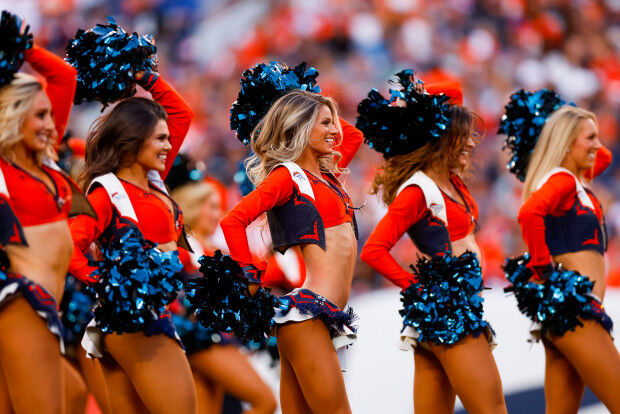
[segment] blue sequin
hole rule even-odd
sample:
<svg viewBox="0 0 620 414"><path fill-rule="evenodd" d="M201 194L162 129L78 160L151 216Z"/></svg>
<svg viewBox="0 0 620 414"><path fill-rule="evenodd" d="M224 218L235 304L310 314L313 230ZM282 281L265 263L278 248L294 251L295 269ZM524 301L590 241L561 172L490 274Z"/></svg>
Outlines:
<svg viewBox="0 0 620 414"><path fill-rule="evenodd" d="M240 82L241 88L237 99L233 104L230 111L230 123L231 129L236 131L238 139L245 145L249 144L253 130L268 111L271 106L276 100L290 91L299 89L317 93L322 91L315 81L319 73L314 67L307 68L305 61L291 70L287 65L276 62L271 62L267 64L262 63L244 71Z"/></svg>
<svg viewBox="0 0 620 414"><path fill-rule="evenodd" d="M79 104L84 101L99 101L105 105L136 94L136 85L135 74L140 71L155 70L157 66L156 49L151 36L142 36L134 32L130 35L117 25L113 18L108 17L108 25L97 24L94 28L86 31L78 29L74 39L70 40L67 48L66 61L77 69L77 86L74 103Z"/></svg>
<svg viewBox="0 0 620 414"><path fill-rule="evenodd" d="M146 241L137 229L129 229L120 239L114 240L103 248L104 259L98 262L98 268L92 276L99 276L99 281L92 286L98 302L94 310L95 319L104 332L137 332L143 330L145 321L155 320L165 313L167 305L173 301L182 287L181 271L182 267L178 257L178 251L163 252L157 249L154 243Z"/></svg>
<svg viewBox="0 0 620 414"><path fill-rule="evenodd" d="M253 342L264 346L267 342L273 325L274 307L278 305L278 298L271 294L269 289L260 288L254 295L250 295L248 288L249 284L240 267L233 259L217 250L213 256L202 256L199 260L202 277L185 281L186 298L191 304L190 308L194 313L198 321L208 329L234 334L239 341L245 344Z"/></svg>
<svg viewBox="0 0 620 414"><path fill-rule="evenodd" d="M506 260L503 266L506 277L511 284L505 291L514 293L520 311L531 320L542 325L541 334L544 335L548 333L559 336L568 331L573 331L579 326L583 325L580 319L588 319L598 321L609 333L613 326L611 319L604 311L599 301L591 294L593 283L587 276L582 275L575 271L565 270L559 265L546 275L543 283L536 283L530 280L534 274L527 266L530 260L530 255L526 253L522 256Z"/></svg>
<svg viewBox="0 0 620 414"><path fill-rule="evenodd" d="M520 181L524 181L527 173L527 168L538 138L547 119L552 113L564 105L574 105L563 100L554 92L546 89L542 89L535 92L531 92L521 89L513 94L505 108L505 113L501 119L498 133L507 135L503 148L508 148L511 152L511 157L507 164L507 168L511 173L515 174Z"/></svg>
<svg viewBox="0 0 620 414"><path fill-rule="evenodd" d="M371 90L366 98L359 103L356 127L364 133L364 140L371 148L383 154L386 159L398 155L406 154L414 151L429 143L437 142L451 125L449 97L444 94L432 95L426 93L422 94L416 91L416 83L412 82L414 71L410 69L396 73L400 89L390 89L390 98L386 99L375 89ZM405 102L405 106L395 105L397 101Z"/></svg>
<svg viewBox="0 0 620 414"><path fill-rule="evenodd" d="M415 266L411 266L414 274L417 278L409 287L401 292L401 301L404 307L399 312L403 318L404 325L413 327L419 334L418 341L422 342L427 341L439 345L453 344L471 334L477 336L490 329L489 323L483 320L483 299L480 295L483 289L483 282L480 265L476 255L470 251L458 256L450 256L427 258L420 258Z"/></svg>
<svg viewBox="0 0 620 414"><path fill-rule="evenodd" d="M10 83L24 62L24 52L33 46L33 37L29 30L30 26L28 25L24 28L24 33L20 33L22 21L19 17L3 9L0 19L0 87Z"/></svg>

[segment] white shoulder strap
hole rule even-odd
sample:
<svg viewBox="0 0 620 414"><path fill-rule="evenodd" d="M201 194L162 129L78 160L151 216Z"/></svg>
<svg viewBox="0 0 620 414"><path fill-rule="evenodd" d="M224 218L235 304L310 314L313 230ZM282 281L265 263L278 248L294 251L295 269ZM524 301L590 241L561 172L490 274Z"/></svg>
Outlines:
<svg viewBox="0 0 620 414"><path fill-rule="evenodd" d="M4 175L1 168L0 169L0 193L10 199L10 197L4 176Z"/></svg>
<svg viewBox="0 0 620 414"><path fill-rule="evenodd" d="M286 167L291 175L293 181L298 187L301 193L306 195L310 197L314 200L315 199L313 190L306 174L300 166L293 162L285 162L280 164L278 164Z"/></svg>
<svg viewBox="0 0 620 414"><path fill-rule="evenodd" d="M89 186L87 193L91 190L92 186L96 183L100 184L106 191L111 201L121 216L128 217L138 223L138 219L128 195L119 179L112 173L108 173L94 179Z"/></svg>
<svg viewBox="0 0 620 414"><path fill-rule="evenodd" d="M159 173L155 170L150 170L147 174L148 181L153 185L156 187L165 194L169 195L168 191Z"/></svg>
<svg viewBox="0 0 620 414"><path fill-rule="evenodd" d="M444 197L435 182L424 173L421 171L416 171L413 175L400 186L396 194L397 195L408 186L417 185L423 192L427 206L433 215L447 225L447 215Z"/></svg>
<svg viewBox="0 0 620 414"><path fill-rule="evenodd" d="M570 171L562 167L557 167L553 169L542 178L536 187L536 190L540 189L548 180L552 176L558 173L562 172L570 174L574 178L576 186L576 192L581 204L594 210L594 206L591 200L583 186L577 177Z"/></svg>

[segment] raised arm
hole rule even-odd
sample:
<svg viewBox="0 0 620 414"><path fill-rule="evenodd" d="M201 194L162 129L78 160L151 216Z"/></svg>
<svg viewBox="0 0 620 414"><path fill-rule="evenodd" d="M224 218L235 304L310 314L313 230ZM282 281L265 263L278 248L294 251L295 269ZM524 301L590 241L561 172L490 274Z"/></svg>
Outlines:
<svg viewBox="0 0 620 414"><path fill-rule="evenodd" d="M391 249L407 230L424 216L426 209L426 203L422 190L416 186L410 186L403 190L389 207L387 213L376 226L366 242L361 253L361 259L383 276L402 289L406 289L414 279L412 273L401 267L390 253Z"/></svg>
<svg viewBox="0 0 620 414"><path fill-rule="evenodd" d="M113 207L105 189L99 187L90 193L87 198L97 214L97 219L90 216L82 215L71 218L69 222L74 245L74 251L70 262L69 271L73 276L87 283L91 283L96 280L90 276L96 267L90 266L87 258L85 254L89 249L92 243L98 239L112 219Z"/></svg>
<svg viewBox="0 0 620 414"><path fill-rule="evenodd" d="M342 130L342 142L336 147L334 149L340 152L342 156L338 163L338 167L343 168L347 167L361 146L363 141L363 133L358 129L340 117L340 122Z"/></svg>
<svg viewBox="0 0 620 414"><path fill-rule="evenodd" d="M164 107L168 117L167 122L170 135L170 143L172 147L167 156L165 170L161 175L162 180L165 179L182 145L194 116L193 111L187 103L174 88L163 79L158 73L150 72L146 72L139 78L138 82L144 89L151 93L154 100Z"/></svg>
<svg viewBox="0 0 620 414"><path fill-rule="evenodd" d="M605 171L612 161L612 154L610 150L603 146L597 152L596 156L595 163L592 169L585 174L585 178L590 180L595 178L599 176L603 171Z"/></svg>
<svg viewBox="0 0 620 414"><path fill-rule="evenodd" d="M76 79L77 73L76 69L54 54L34 44L33 47L25 51L24 58L32 67L35 70L45 78L46 83L45 90L52 104L53 114L56 130L58 134L57 139L59 143L62 139L73 103L77 83Z"/></svg>
<svg viewBox="0 0 620 414"><path fill-rule="evenodd" d="M256 189L241 199L239 203L227 213L220 223L232 258L239 263L241 267L252 266L253 262L247 239L246 228L262 214L276 206L284 204L293 194L294 185L287 168L281 167L275 169ZM262 271L266 266L260 266Z"/></svg>
<svg viewBox="0 0 620 414"><path fill-rule="evenodd" d="M519 210L518 221L521 228L523 238L528 248L531 258L528 266L539 275L552 264L551 256L546 242L544 217L548 215L559 215L569 209L574 200L576 192L576 186L574 177L567 173L557 173L550 177L544 185L532 194Z"/></svg>

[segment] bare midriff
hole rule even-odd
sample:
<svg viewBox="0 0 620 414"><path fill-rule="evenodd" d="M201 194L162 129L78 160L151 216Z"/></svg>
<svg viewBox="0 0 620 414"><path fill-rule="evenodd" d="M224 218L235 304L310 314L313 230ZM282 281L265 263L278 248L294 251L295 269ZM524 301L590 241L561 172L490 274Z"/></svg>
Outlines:
<svg viewBox="0 0 620 414"><path fill-rule="evenodd" d="M174 241L169 241L171 242L162 243L158 244L157 247L160 251L165 252L177 250L177 243Z"/></svg>
<svg viewBox="0 0 620 414"><path fill-rule="evenodd" d="M474 234L473 232L458 240L451 242L452 248L452 254L455 256L459 256L468 251L475 253L481 263L482 260L479 247L476 242Z"/></svg>
<svg viewBox="0 0 620 414"><path fill-rule="evenodd" d="M596 251L592 250L582 250L584 251L565 253L557 256L553 256L553 261L562 265L567 270L573 270L578 272L583 275L587 276L594 284L593 293L602 300L605 292L605 263L603 255Z"/></svg>
<svg viewBox="0 0 620 414"><path fill-rule="evenodd" d="M325 229L326 251L314 244L303 245L301 249L306 266L306 280L302 287L322 296L343 309L348 302L357 253L357 242L351 221Z"/></svg>
<svg viewBox="0 0 620 414"><path fill-rule="evenodd" d="M24 233L28 246L18 245L8 245L6 249L10 262L10 271L24 276L43 287L60 303L64 289L65 278L73 251L73 243L67 219L33 226L28 226L23 228Z"/></svg>

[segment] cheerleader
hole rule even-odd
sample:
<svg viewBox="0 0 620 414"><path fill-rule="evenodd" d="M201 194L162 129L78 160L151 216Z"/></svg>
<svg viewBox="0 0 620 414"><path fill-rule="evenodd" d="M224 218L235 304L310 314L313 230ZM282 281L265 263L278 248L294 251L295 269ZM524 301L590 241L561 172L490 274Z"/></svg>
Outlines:
<svg viewBox="0 0 620 414"><path fill-rule="evenodd" d="M468 412L487 413L506 413L499 374L491 350L494 345L492 328L482 318L480 251L474 236L478 218L478 209L463 180L470 165L471 152L475 149L474 128L477 116L461 105L460 84L441 85L446 95L426 95L419 82L412 82L413 70L398 73L401 89L392 91L393 102L384 99L374 90L359 106L358 125L373 148L383 153L386 160L374 178L371 194L381 193L388 210L369 237L361 252L361 259L401 289L404 323L401 338L405 347L414 349L414 409L416 413L453 413L457 394ZM419 259L413 273L402 268L390 253L393 246L407 232L423 257ZM411 124L386 124L395 118ZM448 105L446 94L459 104ZM439 92L428 86L428 91ZM416 120L427 123L420 126Z"/></svg>
<svg viewBox="0 0 620 414"><path fill-rule="evenodd" d="M197 409L191 371L169 313L163 312L163 305L173 300L181 286L177 276L181 266L178 257L177 247L187 247L181 210L169 195L163 182L183 141L193 117L192 111L175 90L156 73L145 72L137 82L150 93L155 101L144 98L128 98L120 101L110 112L99 119L91 130L87 140L85 166L83 177L88 198L98 215L98 219L78 218L71 222L71 230L75 246L70 268L72 274L82 278L90 277L98 279L94 286L98 302L94 312L95 317L87 327L82 343L90 356L100 358L105 378L111 412L170 412L193 413ZM97 243L102 260L97 267L90 264L85 255L93 242ZM142 295L144 291L152 292L140 297L144 304L132 302L131 295ZM150 303L154 295L160 297L159 302ZM113 257L122 257L120 263ZM156 249L147 246L156 245Z"/></svg>
<svg viewBox="0 0 620 414"><path fill-rule="evenodd" d="M281 361L280 403L283 412L316 412L351 413L336 349L345 347L354 341L353 313L341 311L348 301L357 251L357 236L353 208L349 197L336 177L348 164L361 145L362 135L355 127L338 118L335 103L330 99L311 92L293 91L278 99L269 109L252 134L251 143L255 156L248 162L248 175L257 188L245 197L224 217L221 224L232 258L238 262L254 290L261 284L261 268L254 267L245 228L266 212L274 248L281 253L293 245L300 245L308 273L303 286L280 298L282 304L275 316L276 334Z"/></svg>
<svg viewBox="0 0 620 414"><path fill-rule="evenodd" d="M63 134L71 109L76 83L76 71L60 58L35 45L24 50L23 57L45 80L40 80L32 76L20 73L10 77L9 82L0 88L0 182L2 217L2 245L4 258L0 275L0 358L0 373L6 386L12 409L19 412L62 413L71 411L85 400L85 387L78 373L62 357L62 326L56 307L62 297L65 279L73 247L67 217L82 213L95 215L75 183L54 164L56 142ZM2 26L12 19L15 23L15 36L24 47L31 39L19 19L3 11Z"/></svg>
<svg viewBox="0 0 620 414"><path fill-rule="evenodd" d="M584 183L602 173L611 162L611 154L599 141L597 120L593 113L574 106L565 105L553 92L543 90L532 94L521 90L513 96L499 131L511 136L513 155L510 171L524 178L523 204L519 211L518 220L530 255L508 261L505 267L508 278L513 284L508 290L514 291L520 308L534 323L531 332L535 340L542 340L545 350L545 399L547 412L578 412L586 384L611 412L620 412L620 356L609 333L613 324L601 305L605 290L605 253L607 246L607 233L601 204ZM527 108L533 108L532 120L537 116L543 128L521 129L521 125L530 125L529 121L511 111L515 103L524 99L528 101ZM544 108L553 108L549 114Z"/></svg>

